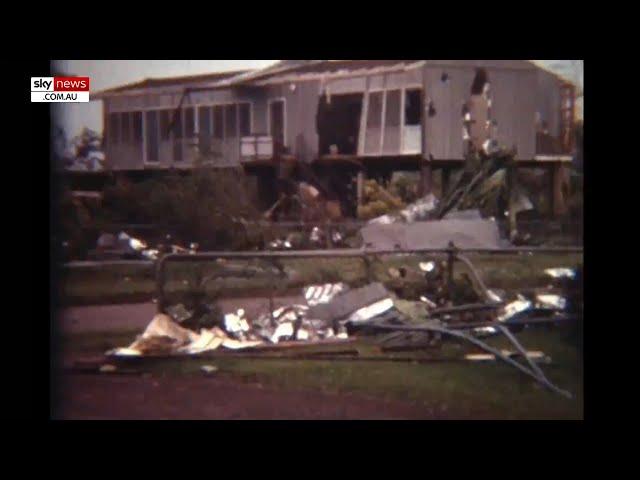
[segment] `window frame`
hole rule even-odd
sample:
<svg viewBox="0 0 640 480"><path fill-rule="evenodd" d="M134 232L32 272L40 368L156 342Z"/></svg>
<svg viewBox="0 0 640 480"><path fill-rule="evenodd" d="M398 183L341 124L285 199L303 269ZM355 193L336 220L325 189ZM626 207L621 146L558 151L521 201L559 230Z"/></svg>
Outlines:
<svg viewBox="0 0 640 480"><path fill-rule="evenodd" d="M364 125L365 132L359 132L363 142L359 142L359 156L372 157L384 155L384 136L386 129L386 118L387 92L400 90L401 94L400 101L400 148L398 153L393 155L416 155L416 153L404 153L405 108L406 96L406 91L411 90L423 91L423 85L413 82L405 85L388 87L386 86L367 89L364 93L364 103L362 111L362 118L361 125ZM381 125L379 143L379 149L375 152L365 152L367 130L368 132L369 98L370 94L381 92L383 96L381 114Z"/></svg>
<svg viewBox="0 0 640 480"><path fill-rule="evenodd" d="M116 146L124 145L122 135L122 116L126 114L130 116L129 124L130 138L128 145L135 145L134 113L140 113L142 118L142 127L141 131L142 139L142 155L143 165L157 166L162 164L160 150L158 152L158 161L148 161L147 129L146 112L151 111L156 111L157 142L159 147L164 142L168 142L172 145L177 141L183 142L187 138L185 132L185 122L187 109L193 109L194 117L194 139L200 134L199 115L199 108L204 107L209 107L209 117L212 139L224 142L230 140L226 131L226 122L225 107L229 105L236 105L236 136L239 143L241 138L240 131L240 123L239 106L244 103L249 105L250 136L254 130L254 100L236 100L236 101L212 102L203 102L191 103L181 106L179 114L182 128L181 138L175 138L175 123L167 138L164 137L162 131L162 117L164 111L168 112L168 125L170 124L177 106L167 107L166 105L149 107L137 108L133 110L119 109L109 112L108 117L109 124L108 129L108 144ZM221 107L223 112L222 133L222 139L214 136L215 122L215 107ZM112 126L114 117L117 124L116 142L112 142L113 134ZM174 162L181 165L188 163L184 157L182 161ZM286 106L285 108L285 141L286 139Z"/></svg>

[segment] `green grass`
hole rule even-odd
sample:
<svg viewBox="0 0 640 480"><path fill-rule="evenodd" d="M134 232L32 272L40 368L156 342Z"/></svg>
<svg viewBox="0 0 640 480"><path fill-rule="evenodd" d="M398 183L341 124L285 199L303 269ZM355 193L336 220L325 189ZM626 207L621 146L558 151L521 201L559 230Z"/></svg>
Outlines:
<svg viewBox="0 0 640 480"><path fill-rule="evenodd" d="M337 393L352 393L421 404L435 415L450 418L531 419L582 419L583 413L582 358L562 330L537 330L523 332L517 337L528 350L541 350L552 357L553 364L542 367L549 379L560 387L573 392L574 398L569 400L546 390L530 378L501 362L476 363L461 361L425 363L397 362L296 360L277 358L260 359L224 358L189 358L133 361L133 366L158 375L197 375L202 364L215 364L219 369L219 375L228 376L247 382L256 382L284 389L301 389ZM86 354L99 354L110 348L129 344L138 332L118 332L106 334L92 333L66 337L62 345L74 352ZM460 357L470 349L466 344L446 342L439 353L446 357ZM355 344L362 356L379 355L366 339ZM507 341L498 336L489 341L495 346L507 349ZM394 356L425 358L425 353L405 353Z"/></svg>
<svg viewBox="0 0 640 480"><path fill-rule="evenodd" d="M207 293L212 296L251 296L275 286L277 293L290 293L307 284L342 281L355 286L367 283L365 263L358 259L292 259L283 262L286 275L284 279L267 272L243 278L238 276L221 278L207 283ZM59 286L62 301L66 304L112 303L146 301L150 300L155 292L154 270L151 266L110 266L86 268L66 272ZM537 254L533 255L502 255L498 256L474 255L470 257L486 284L491 288L513 289L540 287L548 284L550 279L544 274L544 269L551 267L573 267L582 262L582 254ZM222 268L212 263L202 264L174 264L168 267L166 289L170 300L179 301L181 295L190 290L190 285L199 269L208 274ZM416 256L388 257L372 262L370 280L384 282L390 287L393 283L388 273L389 266L409 265L415 268L420 258ZM456 268L456 277L466 270L462 264ZM232 262L241 266L243 262Z"/></svg>

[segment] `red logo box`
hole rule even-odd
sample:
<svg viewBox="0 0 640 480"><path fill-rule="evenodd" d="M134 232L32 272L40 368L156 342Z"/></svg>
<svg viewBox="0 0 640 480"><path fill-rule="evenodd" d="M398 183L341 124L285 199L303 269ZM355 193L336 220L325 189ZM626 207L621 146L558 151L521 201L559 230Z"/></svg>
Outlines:
<svg viewBox="0 0 640 480"><path fill-rule="evenodd" d="M54 77L54 91L61 91L59 92L71 91L75 92L82 91L89 91L90 87L90 77Z"/></svg>

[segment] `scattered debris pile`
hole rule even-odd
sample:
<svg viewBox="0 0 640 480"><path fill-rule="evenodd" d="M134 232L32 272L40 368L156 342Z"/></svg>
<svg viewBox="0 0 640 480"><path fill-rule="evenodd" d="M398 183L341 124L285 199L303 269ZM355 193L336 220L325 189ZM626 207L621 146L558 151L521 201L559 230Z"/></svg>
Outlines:
<svg viewBox="0 0 640 480"><path fill-rule="evenodd" d="M107 354L118 356L154 356L196 354L217 349L221 347L236 350L267 344L276 344L286 341L313 342L323 340L348 338L347 329L357 330L358 326L376 317L387 319L395 316L390 312L394 306L390 293L379 283L352 290L342 283L307 286L303 291L306 303L290 305L278 308L271 312L264 312L249 320L243 309L224 314L219 321L213 320L216 325L196 331L184 326L190 320L192 326L196 315L180 304L167 308L168 314L157 314L141 335L129 347L112 350Z"/></svg>
<svg viewBox="0 0 640 480"><path fill-rule="evenodd" d="M469 260L452 247L447 261L425 260L407 266L389 268L389 276L399 282L389 290L381 283L374 282L357 288L339 282L308 286L303 289L304 301L248 315L243 308L223 314L215 305L198 309L205 295L190 309L181 304L167 308L165 313L158 313L145 330L130 346L109 351L108 355L123 357L196 355L221 349L257 352L265 348L287 348L298 345L330 343L361 336L374 337L382 351L393 349L417 349L438 346L446 339L464 340L473 346L465 358L474 361L499 359L511 365L557 393L567 397L572 395L552 384L535 363L551 361L544 353L526 351L514 336L515 332L540 325L553 326L582 320L581 267L576 270L561 268L545 270L554 283L543 289L524 293L509 294L488 289ZM499 350L484 342L483 337L502 334L511 342L516 351ZM401 281L405 280L420 279L420 288L411 292L403 291ZM462 276L453 276L455 262L463 263L467 269ZM524 358L528 365L517 362L514 357Z"/></svg>
<svg viewBox="0 0 640 480"><path fill-rule="evenodd" d="M534 209L532 202L522 186L517 181L515 162L515 151L510 151L503 149L495 149L489 155L483 151L471 153L466 159L465 169L447 194L443 198L434 212L434 219L443 219L451 212L478 209L486 217L509 218L509 232L511 241L527 242L528 238L520 236L516 227L516 217L518 213Z"/></svg>
<svg viewBox="0 0 640 480"><path fill-rule="evenodd" d="M531 239L517 231L515 218L518 213L533 209L533 205L521 185L516 182L514 163L515 152L498 149L487 155L484 151L474 152L467 157L465 169L447 194L439 201L430 194L405 207L381 187L367 183L368 190L387 200L386 204L377 197L366 210L369 219L376 214L361 231L366 246L388 249L401 248L407 249L428 247L442 248L451 240L462 248L497 248L508 246L509 242L501 239L495 218L509 217L509 241L518 244L526 243Z"/></svg>

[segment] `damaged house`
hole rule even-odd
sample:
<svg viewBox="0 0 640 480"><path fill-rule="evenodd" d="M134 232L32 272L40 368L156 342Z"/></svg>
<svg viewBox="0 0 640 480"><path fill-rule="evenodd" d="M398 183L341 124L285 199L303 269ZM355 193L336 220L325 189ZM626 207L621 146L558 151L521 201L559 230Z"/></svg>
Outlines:
<svg viewBox="0 0 640 480"><path fill-rule="evenodd" d="M548 168L555 180L572 150L574 86L527 60L301 60L280 62L266 69L163 79L150 79L93 94L92 98L103 100L106 168L115 172L174 168L189 169L203 155L216 167L243 167L248 174L257 176L262 195L272 201L277 197L276 186L286 170L299 166L328 191L342 197L358 174L387 177L397 170L421 171L423 192L430 192L432 171L441 169L445 186L451 170L461 167L467 147L488 148L495 143L515 150L523 168Z"/></svg>

